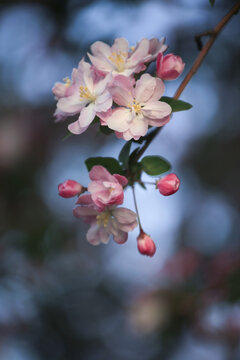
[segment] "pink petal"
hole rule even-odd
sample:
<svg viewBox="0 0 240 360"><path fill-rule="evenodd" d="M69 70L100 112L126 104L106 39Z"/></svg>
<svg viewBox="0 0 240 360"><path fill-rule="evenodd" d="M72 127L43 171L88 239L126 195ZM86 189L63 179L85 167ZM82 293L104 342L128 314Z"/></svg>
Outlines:
<svg viewBox="0 0 240 360"><path fill-rule="evenodd" d="M86 235L86 237L89 243L93 245L99 245L101 243L101 239L99 231L100 231L100 228L98 224L92 224L88 231Z"/></svg>
<svg viewBox="0 0 240 360"><path fill-rule="evenodd" d="M72 96L60 98L57 103L57 109L63 112L67 113L80 112L83 106L80 101L79 95L77 92L72 95Z"/></svg>
<svg viewBox="0 0 240 360"><path fill-rule="evenodd" d="M97 213L98 212L91 207L83 206L79 206L75 208L74 207L73 212L74 216L78 218L82 217L95 216L96 216Z"/></svg>
<svg viewBox="0 0 240 360"><path fill-rule="evenodd" d="M81 127L79 121L80 120L76 120L76 121L68 125L68 130L73 134L78 135L86 131L88 127L88 126L85 127Z"/></svg>
<svg viewBox="0 0 240 360"><path fill-rule="evenodd" d="M143 62L144 58L148 55L149 45L149 40L147 39L142 39L138 45L137 46L135 51L131 54L129 59L128 62L129 66L134 66L141 62Z"/></svg>
<svg viewBox="0 0 240 360"><path fill-rule="evenodd" d="M113 210L113 214L116 219L118 222L119 223L127 225L132 223L136 221L137 215L136 217L136 213L131 210L126 208L121 208L121 207Z"/></svg>
<svg viewBox="0 0 240 360"><path fill-rule="evenodd" d="M151 119L161 119L171 114L172 110L170 106L167 103L159 101L155 101L151 102L147 102L143 108L142 111L145 116Z"/></svg>
<svg viewBox="0 0 240 360"><path fill-rule="evenodd" d="M122 231L127 232L132 231L136 228L138 224L137 220L133 221L132 223L126 224L118 223L118 228Z"/></svg>
<svg viewBox="0 0 240 360"><path fill-rule="evenodd" d="M113 65L105 59L103 58L95 57L88 53L88 55L92 64L99 70L105 73L107 73L113 71L114 69Z"/></svg>
<svg viewBox="0 0 240 360"><path fill-rule="evenodd" d="M128 179L124 176L122 176L118 174L113 174L113 175L119 183L123 186L127 185L128 181Z"/></svg>
<svg viewBox="0 0 240 360"><path fill-rule="evenodd" d="M162 126L169 122L171 118L171 116L166 116L168 117L165 117L161 119L152 119L148 118L148 124L151 126L161 127Z"/></svg>
<svg viewBox="0 0 240 360"><path fill-rule="evenodd" d="M112 80L112 76L109 72L109 74L105 76L105 78L97 82L94 86L94 93L95 95L99 95L103 93L104 92L106 88Z"/></svg>
<svg viewBox="0 0 240 360"><path fill-rule="evenodd" d="M119 105L123 106L127 106L132 103L133 99L132 93L133 91L133 81L124 76L120 75L116 77L115 77L113 82L109 90L112 96L114 101Z"/></svg>
<svg viewBox="0 0 240 360"><path fill-rule="evenodd" d="M114 179L113 177L103 166L99 165L94 165L89 173L89 176L92 181L96 181L100 180L107 181L114 181Z"/></svg>
<svg viewBox="0 0 240 360"><path fill-rule="evenodd" d="M76 204L87 205L92 205L93 203L92 199L90 194L86 194L79 196L79 197L76 203Z"/></svg>
<svg viewBox="0 0 240 360"><path fill-rule="evenodd" d="M129 126L130 121L131 123L132 118L132 114L130 110L129 109L121 108L117 108L112 111L112 115L110 115L106 121L109 128L115 130L119 132L123 132L127 130L128 130Z"/></svg>
<svg viewBox="0 0 240 360"><path fill-rule="evenodd" d="M135 93L135 97L138 103L145 103L150 99L153 94L156 87L156 79L151 76L152 75L147 74L143 74L140 79L136 82Z"/></svg>
<svg viewBox="0 0 240 360"><path fill-rule="evenodd" d="M149 99L150 102L151 100L151 102L159 100L162 96L165 90L165 86L163 81L159 78L155 78L156 84L154 91L152 95Z"/></svg>
<svg viewBox="0 0 240 360"><path fill-rule="evenodd" d="M111 94L107 91L105 91L102 95L98 96L95 102L95 108L96 112L106 112L111 108L112 104L112 98Z"/></svg>

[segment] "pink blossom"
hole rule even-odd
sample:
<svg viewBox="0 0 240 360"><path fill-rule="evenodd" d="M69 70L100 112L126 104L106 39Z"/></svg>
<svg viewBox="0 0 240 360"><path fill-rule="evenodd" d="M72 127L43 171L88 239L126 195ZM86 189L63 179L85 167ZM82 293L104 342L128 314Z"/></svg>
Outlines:
<svg viewBox="0 0 240 360"><path fill-rule="evenodd" d="M99 211L103 211L107 206L114 205L118 205L123 203L124 194L123 192L123 188L128 182L127 178L118 174L111 175L103 166L97 165L90 170L89 176L92 181L88 186L88 190L91 194L92 200L97 206Z"/></svg>
<svg viewBox="0 0 240 360"><path fill-rule="evenodd" d="M143 74L134 87L131 80L123 76L116 77L109 91L111 92L113 99L120 107L106 112L104 116L99 115L103 122L107 124L109 128L116 131L118 137L121 137L128 141L133 138L136 140L147 133L149 125L153 126L160 127L167 123L170 119L171 108L167 103L159 101L165 89L163 81L158 78L154 78L148 74Z"/></svg>
<svg viewBox="0 0 240 360"><path fill-rule="evenodd" d="M98 211L96 206L93 201L90 194L86 195L79 196L78 203L81 206L77 206L73 211L73 213L77 218L81 218L87 223L91 225L86 235L88 242L93 245L97 245L101 243L105 244L109 242L110 235L112 235L115 242L122 244L127 241L128 236L128 232L133 230L137 225L136 214L129 209L125 208L117 208L114 206L107 207L104 211L100 212Z"/></svg>
<svg viewBox="0 0 240 360"><path fill-rule="evenodd" d="M52 89L53 94L55 95L57 99L61 99L60 98L69 96L73 94L76 85L77 79L77 73L78 71L75 67L72 72L71 80L69 77L67 77L63 79L64 83L58 82L55 83L53 88Z"/></svg>
<svg viewBox="0 0 240 360"><path fill-rule="evenodd" d="M185 64L179 56L175 56L174 54L168 54L165 56L161 53L159 53L157 57L157 76L164 80L172 80L176 79L182 74L183 70L184 70Z"/></svg>
<svg viewBox="0 0 240 360"><path fill-rule="evenodd" d="M151 237L146 234L142 229L137 239L137 245L138 249L141 254L146 255L151 257L155 254L156 250L156 247L154 242L151 238Z"/></svg>
<svg viewBox="0 0 240 360"><path fill-rule="evenodd" d="M178 191L178 190L180 186L180 180L177 176L176 174L172 173L165 176L157 181L157 187L159 191L162 195L167 196L171 195Z"/></svg>
<svg viewBox="0 0 240 360"><path fill-rule="evenodd" d="M143 64L154 60L159 52L165 51L167 47L164 43L164 39L159 40L155 39L147 40L149 39L143 39L138 43L136 47L131 47L129 50L129 45L126 39L122 38L116 38L114 43L111 47L103 42L99 41L95 42L91 47L91 51L93 55L89 54L88 55L92 63L96 68L99 71L104 74L111 73L114 77L120 74L124 76L128 77L133 74L145 70L146 66Z"/></svg>
<svg viewBox="0 0 240 360"><path fill-rule="evenodd" d="M57 104L57 114L61 119L61 117L71 116L80 113L79 119L68 126L69 131L75 134L80 134L85 131L93 120L97 112L106 112L112 105L112 98L107 88L108 85L111 80L111 76L110 74L103 78L99 78L89 64L82 59L79 64L78 69L74 73L74 82L71 88L71 94L66 92L63 97L60 97ZM58 84L57 93L60 94L59 86Z"/></svg>
<svg viewBox="0 0 240 360"><path fill-rule="evenodd" d="M59 194L61 197L68 198L75 197L73 196L79 195L85 191L85 188L79 183L73 180L66 180L66 181L58 185L58 188Z"/></svg>

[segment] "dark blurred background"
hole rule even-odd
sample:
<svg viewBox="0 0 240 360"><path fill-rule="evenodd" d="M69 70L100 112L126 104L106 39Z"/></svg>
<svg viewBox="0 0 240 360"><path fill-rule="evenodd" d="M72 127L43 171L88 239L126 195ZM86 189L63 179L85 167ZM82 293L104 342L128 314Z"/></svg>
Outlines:
<svg viewBox="0 0 240 360"><path fill-rule="evenodd" d="M221 34L198 72L180 98L193 104L191 111L176 114L148 150L148 154L158 154L167 158L182 181L180 191L170 198L161 197L152 187L147 191L136 188L143 227L157 243L157 252L153 258L142 257L137 251L136 244L137 230L130 234L128 242L121 246L112 241L106 246L93 247L84 239L87 226L72 217L73 200L61 199L57 193L57 185L68 178L78 180L86 186L89 178L83 162L88 156L117 156L124 142L112 136L106 137L99 134L97 127L92 127L83 135L71 137L63 141L67 131L66 123L54 124L55 101L51 91L54 82L68 76L95 40L102 40L111 44L114 38L124 36L132 46L143 37L166 37L170 52L180 55L186 63L185 74L191 66L198 52L193 35L213 27L236 1L216 0L214 8L210 7L208 0L109 1L45 0L21 1L1 0L0 8L0 256L0 360L195 360L240 360L240 226L239 215L240 193L240 121L239 52L240 38L239 15L233 17ZM166 94L172 96L182 79L166 83ZM132 194L127 190L125 205L133 210Z"/></svg>

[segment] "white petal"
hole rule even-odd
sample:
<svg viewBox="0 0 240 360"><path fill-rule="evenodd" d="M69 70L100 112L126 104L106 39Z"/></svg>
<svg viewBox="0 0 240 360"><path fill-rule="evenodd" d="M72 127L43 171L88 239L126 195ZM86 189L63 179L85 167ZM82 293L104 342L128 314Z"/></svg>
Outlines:
<svg viewBox="0 0 240 360"><path fill-rule="evenodd" d="M143 108L142 111L145 116L152 119L161 119L171 114L172 109L171 108L167 103L159 101L155 101L151 102L147 102Z"/></svg>
<svg viewBox="0 0 240 360"><path fill-rule="evenodd" d="M112 49L114 52L118 52L122 51L121 52L126 54L126 58L127 57L128 51L128 46L129 48L128 41L124 38L116 38L112 47Z"/></svg>
<svg viewBox="0 0 240 360"><path fill-rule="evenodd" d="M110 72L114 70L114 66L104 58L95 57L88 53L88 55L92 63L97 69L106 73Z"/></svg>
<svg viewBox="0 0 240 360"><path fill-rule="evenodd" d="M111 49L109 45L105 44L106 43L99 41L95 41L91 46L91 51L94 56L103 55L101 56L107 57L111 55Z"/></svg>
<svg viewBox="0 0 240 360"><path fill-rule="evenodd" d="M73 95L68 97L64 97L58 100L57 105L57 109L58 109L63 112L66 113L80 112L82 108L84 105L80 102L80 98L78 93L77 92Z"/></svg>
<svg viewBox="0 0 240 360"><path fill-rule="evenodd" d="M150 102L159 100L162 96L165 90L165 86L163 81L159 78L155 78L156 84L155 88L152 95L149 100Z"/></svg>
<svg viewBox="0 0 240 360"><path fill-rule="evenodd" d="M105 112L109 110L111 108L112 104L112 98L111 94L107 91L105 91L102 95L98 96L95 102L95 108L96 112Z"/></svg>
<svg viewBox="0 0 240 360"><path fill-rule="evenodd" d="M90 124L93 120L96 114L95 105L94 103L90 103L88 106L83 108L80 114L80 116L78 120L80 124L81 127L85 127L90 125Z"/></svg>
<svg viewBox="0 0 240 360"><path fill-rule="evenodd" d="M109 128L119 132L123 132L128 130L130 121L131 123L132 118L132 114L130 110L123 108L118 108L114 110L113 109L112 115L108 117L108 118L106 121Z"/></svg>
<svg viewBox="0 0 240 360"><path fill-rule="evenodd" d="M147 133L148 129L148 122L143 116L139 115L137 116L135 116L131 123L129 127L129 129L133 135L134 136L143 136Z"/></svg>

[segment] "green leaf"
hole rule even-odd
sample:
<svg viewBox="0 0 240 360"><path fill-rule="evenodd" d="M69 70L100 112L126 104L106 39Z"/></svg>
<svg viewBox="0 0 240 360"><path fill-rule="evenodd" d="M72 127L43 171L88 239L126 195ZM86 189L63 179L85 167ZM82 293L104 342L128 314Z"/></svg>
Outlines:
<svg viewBox="0 0 240 360"><path fill-rule="evenodd" d="M127 167L129 158L129 155L131 147L132 141L128 141L123 147L120 152L118 159L125 167Z"/></svg>
<svg viewBox="0 0 240 360"><path fill-rule="evenodd" d="M142 167L145 172L149 175L155 176L153 175L159 175L171 169L171 166L169 162L163 158L159 156L145 156L141 161Z"/></svg>
<svg viewBox="0 0 240 360"><path fill-rule="evenodd" d="M101 126L100 124L99 129L99 130L102 134L107 135L111 135L114 131L108 127L106 126Z"/></svg>
<svg viewBox="0 0 240 360"><path fill-rule="evenodd" d="M210 5L213 7L215 2L215 0L209 0Z"/></svg>
<svg viewBox="0 0 240 360"><path fill-rule="evenodd" d="M86 168L87 166L88 171L90 171L93 166L96 165L101 165L107 169L111 174L116 174L114 173L121 174L123 173L123 171L120 165L116 159L111 157L93 157L85 160Z"/></svg>
<svg viewBox="0 0 240 360"><path fill-rule="evenodd" d="M164 96L159 100L165 102L171 106L172 110L172 112L176 112L181 111L188 110L193 107L192 106L192 105L188 103L181 100L177 100L173 98Z"/></svg>

